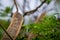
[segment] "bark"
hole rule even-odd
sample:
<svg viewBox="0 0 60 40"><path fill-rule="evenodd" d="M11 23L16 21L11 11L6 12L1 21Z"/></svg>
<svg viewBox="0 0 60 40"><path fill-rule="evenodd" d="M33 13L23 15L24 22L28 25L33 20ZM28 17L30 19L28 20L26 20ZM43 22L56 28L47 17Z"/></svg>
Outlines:
<svg viewBox="0 0 60 40"><path fill-rule="evenodd" d="M8 34L13 38L13 40L15 40L19 33L23 22L23 16L19 13L15 12L17 13L14 13L10 24L7 30ZM11 40L7 35L5 32L2 39L3 40Z"/></svg>
<svg viewBox="0 0 60 40"><path fill-rule="evenodd" d="M8 34L14 39L11 39L10 36L9 38L5 32L2 39L3 40L15 40L17 37L20 31L21 27L23 23L23 17L19 12L18 14L18 9L17 5L16 0L14 0L14 3L16 7L17 11L14 13L13 14L11 22L7 30Z"/></svg>
<svg viewBox="0 0 60 40"><path fill-rule="evenodd" d="M44 12L40 15L38 16L35 22L36 23L40 22L43 17L44 19L45 14L46 16L46 11Z"/></svg>
<svg viewBox="0 0 60 40"><path fill-rule="evenodd" d="M37 8L36 6L36 9L29 11L24 13L24 16L27 15L33 14L35 12L48 0L44 0Z"/></svg>

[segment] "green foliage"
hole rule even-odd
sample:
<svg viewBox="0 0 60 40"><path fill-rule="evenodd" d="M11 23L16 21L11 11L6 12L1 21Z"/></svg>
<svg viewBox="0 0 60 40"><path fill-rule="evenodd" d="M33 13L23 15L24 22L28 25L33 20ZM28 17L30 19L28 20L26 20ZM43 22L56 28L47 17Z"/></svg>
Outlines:
<svg viewBox="0 0 60 40"><path fill-rule="evenodd" d="M8 27L10 23L9 22L4 20L0 20L0 24L2 24L6 29Z"/></svg>
<svg viewBox="0 0 60 40"><path fill-rule="evenodd" d="M49 4L51 1L52 0L49 0L45 1Z"/></svg>
<svg viewBox="0 0 60 40"><path fill-rule="evenodd" d="M58 20L56 20L55 16L47 16L43 18L43 20L42 18L40 22L36 24L37 23L35 23L28 25L23 25L23 26L22 30L21 30L19 35L16 40L26 40L26 33L25 35L27 27L30 33L31 32L34 34L39 34L34 38L31 40L60 40L60 22L59 24ZM2 24L6 29L9 25L9 22L2 20L0 20L0 24ZM3 32L3 31L0 26L0 38L2 38Z"/></svg>
<svg viewBox="0 0 60 40"><path fill-rule="evenodd" d="M25 30L28 26L29 32L32 32L34 34L34 33L38 34L38 36L36 38L33 38L33 40L60 40L60 29L59 29L60 27L59 26L60 26L60 23L56 19L55 16L46 16L46 17L44 17L43 19L41 19L41 21L38 23L37 24L30 24L30 25L25 26ZM58 29L59 29L59 30Z"/></svg>
<svg viewBox="0 0 60 40"><path fill-rule="evenodd" d="M6 13L10 13L11 9L10 7L6 7L4 11Z"/></svg>
<svg viewBox="0 0 60 40"><path fill-rule="evenodd" d="M4 20L0 20L0 25L1 23L3 27L7 29L10 23L9 22ZM2 28L0 26L0 40L1 40L2 37L4 32Z"/></svg>
<svg viewBox="0 0 60 40"><path fill-rule="evenodd" d="M0 27L0 40L1 40L1 39L3 35L3 31Z"/></svg>
<svg viewBox="0 0 60 40"><path fill-rule="evenodd" d="M53 0L46 0L46 3L48 4ZM40 0L42 2L45 0Z"/></svg>
<svg viewBox="0 0 60 40"><path fill-rule="evenodd" d="M3 9L3 12L0 12L1 16L7 16L7 14L11 12L11 8L10 7L6 7L4 11Z"/></svg>
<svg viewBox="0 0 60 40"><path fill-rule="evenodd" d="M57 21L53 15L53 17L49 16L51 17L46 17L41 20L42 21L36 24L32 24L28 25L30 29L33 29L31 30L36 32L35 29L37 30L37 33L41 32L41 33L45 32L44 33L48 31L53 31L51 30L55 28L56 25L57 27Z"/></svg>

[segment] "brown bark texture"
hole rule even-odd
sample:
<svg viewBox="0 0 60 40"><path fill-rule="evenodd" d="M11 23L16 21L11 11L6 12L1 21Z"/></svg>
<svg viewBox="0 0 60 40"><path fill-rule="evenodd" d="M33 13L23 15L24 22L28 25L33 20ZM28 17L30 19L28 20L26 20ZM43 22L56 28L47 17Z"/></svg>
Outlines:
<svg viewBox="0 0 60 40"><path fill-rule="evenodd" d="M8 33L12 38L14 40L16 39L20 31L23 21L23 17L20 13L16 12L17 13L13 13L13 16L10 24L6 31L8 32ZM11 40L7 35L5 32L2 38L2 40Z"/></svg>

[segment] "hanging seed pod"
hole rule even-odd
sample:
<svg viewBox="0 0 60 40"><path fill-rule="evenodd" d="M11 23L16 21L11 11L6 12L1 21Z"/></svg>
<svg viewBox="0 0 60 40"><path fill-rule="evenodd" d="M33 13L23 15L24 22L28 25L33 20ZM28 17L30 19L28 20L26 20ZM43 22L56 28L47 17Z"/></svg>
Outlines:
<svg viewBox="0 0 60 40"><path fill-rule="evenodd" d="M23 22L23 17L20 13L16 12L17 13L14 13L10 24L7 30L8 34L14 39L12 40L15 40L19 33ZM6 33L5 33L2 39L3 40L11 40L7 35Z"/></svg>

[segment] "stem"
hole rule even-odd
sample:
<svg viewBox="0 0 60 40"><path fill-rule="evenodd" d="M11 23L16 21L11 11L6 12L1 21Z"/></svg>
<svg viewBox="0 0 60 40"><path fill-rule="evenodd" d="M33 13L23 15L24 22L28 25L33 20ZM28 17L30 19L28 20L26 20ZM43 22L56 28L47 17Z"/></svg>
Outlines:
<svg viewBox="0 0 60 40"><path fill-rule="evenodd" d="M16 0L14 0L14 3L16 7L18 13L18 9L17 5Z"/></svg>
<svg viewBox="0 0 60 40"><path fill-rule="evenodd" d="M44 0L41 4L42 5L40 5L35 9L24 13L24 16L30 14L31 14L37 11L39 7L40 8L47 0Z"/></svg>
<svg viewBox="0 0 60 40"><path fill-rule="evenodd" d="M0 26L8 36L11 40L13 40L13 39L8 33L4 27L0 24Z"/></svg>

